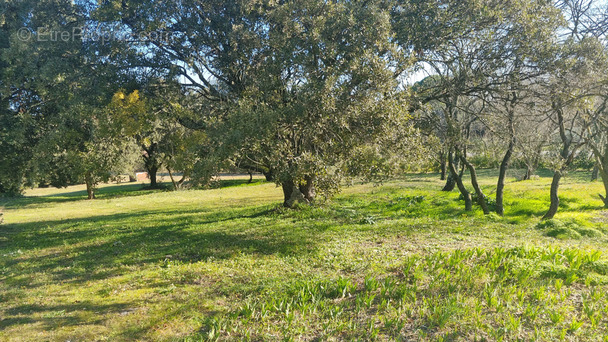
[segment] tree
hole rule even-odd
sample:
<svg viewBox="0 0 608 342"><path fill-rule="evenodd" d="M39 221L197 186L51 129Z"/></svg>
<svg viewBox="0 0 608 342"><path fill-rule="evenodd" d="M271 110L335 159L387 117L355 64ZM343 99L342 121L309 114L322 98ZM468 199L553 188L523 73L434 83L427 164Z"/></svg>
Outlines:
<svg viewBox="0 0 608 342"><path fill-rule="evenodd" d="M145 169L148 173L151 188L157 188L157 173L163 163L164 157L162 151L161 141L166 130L166 126L163 121L159 116L159 111L153 107L151 103L140 96L139 90L135 90L130 93L119 91L114 94L110 106L113 115L119 125L123 127L123 131L126 136L133 138L136 143L140 147Z"/></svg>
<svg viewBox="0 0 608 342"><path fill-rule="evenodd" d="M447 159L449 170L465 200L465 208L471 209L469 195L454 164L458 160L466 167L471 176L471 182L479 204L485 213L489 213L483 193L477 181L475 166L470 161L467 154L472 125L485 122L481 118L487 108L486 101L494 101L500 97L508 99L512 108L517 97L514 90L524 86L543 73L544 56L549 55L551 39L559 22L558 10L546 1L453 1L447 0L432 4L412 2L402 6L401 12L410 13L401 20L399 28L411 26L423 27L434 36L427 41L414 39L414 49L420 62L436 76L437 80L418 92L421 103L439 101L444 108L448 146L453 156ZM506 170L515 146L514 132L511 128L497 186L498 212L503 213L502 192ZM405 35L405 46L412 46L411 37ZM507 116L512 123L513 114ZM514 126L507 120L507 127Z"/></svg>
<svg viewBox="0 0 608 342"><path fill-rule="evenodd" d="M165 91L161 92L150 89L150 97L156 100L152 100L142 95L137 89L128 94L121 90L114 94L109 108L117 125L121 127L123 135L132 139L140 147L144 166L148 172L152 188L158 187L156 175L161 166L166 165L175 188L180 188L188 177L192 176L192 172L199 158L196 154L199 153L206 138L203 132L189 129L178 123L178 119L182 114L183 110L178 110L181 106L161 97L167 95ZM173 172L176 170L182 171L182 178L177 182L173 177ZM151 82L148 87L155 87Z"/></svg>
<svg viewBox="0 0 608 342"><path fill-rule="evenodd" d="M557 127L560 145L559 155L554 167L554 174L550 190L551 205L542 219L550 219L554 217L559 207L559 185L565 171L570 167L580 150L591 141L590 137L596 137L602 131L590 132L591 129L601 127L598 123L605 110L605 101L598 100L598 95L602 94L602 85L606 77L606 57L605 48L600 42L606 32L597 25L597 17L593 15L594 2L585 0L579 1L567 1L558 2L568 20L567 25L563 27L564 36L561 42L561 48L556 57L550 79L546 84L544 96L549 107L549 117ZM602 160L600 150L592 147L598 162Z"/></svg>
<svg viewBox="0 0 608 342"><path fill-rule="evenodd" d="M117 130L107 109L102 106L93 106L73 103L69 110L65 110L52 123L53 128L48 130L37 148L37 155L40 163L45 166L40 168L48 175L51 185L58 187L81 183L86 184L88 199L94 199L96 190L99 183L108 181L124 169L124 165L132 162L133 151L134 145Z"/></svg>
<svg viewBox="0 0 608 342"><path fill-rule="evenodd" d="M577 125L587 130L584 134L583 138L590 149L596 161L595 170L601 175L607 196L599 195L603 202L605 207L608 207L608 161L606 111L608 92L606 85L608 65L608 54L605 50L608 46L607 34L608 4L589 0L572 1L568 0L562 0L558 2L568 20L568 25L564 30L565 38L565 45L576 51L566 59L569 67L576 66L576 70L572 70L578 78L574 88L570 88L570 98L569 105L575 105L580 113ZM551 209L548 214L552 213Z"/></svg>
<svg viewBox="0 0 608 342"><path fill-rule="evenodd" d="M3 2L1 25L3 32L0 68L0 121L4 124L0 128L0 146L9 153L0 153L0 168L11 168L9 181L0 175L0 191L20 192L24 185L45 184L64 186L78 182L86 182L89 198L93 198L96 184L109 178L127 154L119 135L111 131L110 121L104 107L107 103L111 88L122 82L119 70L109 66L99 54L99 42L75 35L87 22L87 11L81 1L58 0L31 1L27 0Z"/></svg>
<svg viewBox="0 0 608 342"><path fill-rule="evenodd" d="M110 5L104 8L109 16L138 33L171 32L172 40L148 42L154 67L169 69L184 80L184 87L197 96L205 109L199 117L210 137L216 141L224 160L247 148L266 153L262 158L269 161L277 183L283 188L285 206L292 207L297 200L312 202L318 192L329 195L338 188L353 150L402 124L407 119L405 101L399 97L396 73L409 65L391 41L392 31L389 10L382 1L361 2L324 1L312 0L295 2L247 1L199 1L190 0L176 3L122 1L118 6Z"/></svg>
<svg viewBox="0 0 608 342"><path fill-rule="evenodd" d="M61 29L67 31L77 27L82 23L82 16L72 1L34 1L6 1L0 4L0 152L0 193L17 194L21 193L25 185L31 185L36 177L33 152L35 147L48 125L47 121L58 114L62 102L66 100L70 89L80 75L74 72L79 62L81 45L71 40L63 40L53 41L46 30L38 31L39 26L49 31Z"/></svg>

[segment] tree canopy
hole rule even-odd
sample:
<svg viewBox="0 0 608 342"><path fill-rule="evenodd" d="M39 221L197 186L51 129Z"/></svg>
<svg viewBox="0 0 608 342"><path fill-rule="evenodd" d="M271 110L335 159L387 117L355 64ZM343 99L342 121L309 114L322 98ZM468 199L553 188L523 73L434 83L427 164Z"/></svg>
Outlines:
<svg viewBox="0 0 608 342"><path fill-rule="evenodd" d="M458 188L469 210L475 201L487 215L492 209L503 216L506 171L512 163L525 166L525 178L530 178L537 167L546 166L556 171L547 218L557 210L559 178L583 158L592 159L603 179L607 179L605 123L606 105L606 5L588 1L509 0L505 1L464 0L280 1L260 0L216 1L185 0L172 2L57 0L53 1L5 1L0 9L0 130L0 193L19 194L25 186L87 183L90 189L118 174L141 167L147 171L154 187L158 170L168 170L175 188L190 184L205 184L218 172L233 167L262 172L283 189L285 206L292 207L298 202L314 202L318 195L327 198L340 189L345 178L360 177L379 180L409 169L428 170L434 162L449 176L444 191ZM476 167L499 167L495 200L490 200L476 182ZM412 78L421 72L429 76L413 85ZM465 173L470 175L472 191L462 180Z"/></svg>

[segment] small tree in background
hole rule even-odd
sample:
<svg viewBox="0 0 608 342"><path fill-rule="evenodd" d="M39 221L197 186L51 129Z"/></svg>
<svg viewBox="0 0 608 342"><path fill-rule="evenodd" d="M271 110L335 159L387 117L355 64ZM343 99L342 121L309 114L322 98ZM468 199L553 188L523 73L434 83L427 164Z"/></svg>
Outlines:
<svg viewBox="0 0 608 342"><path fill-rule="evenodd" d="M111 180L123 170L127 164L132 164L135 153L135 146L118 131L107 110L103 108L94 108L84 105L73 105L70 110L63 113L53 125L54 129L48 131L43 140L38 146L36 154L40 156L40 161L44 166L40 168L40 172L48 177L51 185L58 187L82 183L86 184L88 199L94 199L96 190L99 183Z"/></svg>

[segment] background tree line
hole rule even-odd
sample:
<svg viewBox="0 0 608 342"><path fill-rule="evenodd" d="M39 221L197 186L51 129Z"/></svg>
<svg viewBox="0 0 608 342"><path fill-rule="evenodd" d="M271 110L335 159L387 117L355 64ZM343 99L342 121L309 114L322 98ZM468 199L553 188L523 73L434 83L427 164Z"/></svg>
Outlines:
<svg viewBox="0 0 608 342"><path fill-rule="evenodd" d="M260 172L283 189L285 207L333 195L347 178L383 179L408 170L437 168L446 179L445 191L458 190L468 211L477 205L486 213L504 214L504 189L508 167L524 168L521 179L529 179L540 166L554 170L546 219L554 216L559 204L559 182L567 171L575 167L595 168L608 190L607 51L606 37L608 12L605 4L590 0L459 0L283 1L257 0L215 1L184 0L171 2L131 1L8 0L0 8L0 194L19 194L27 186L87 183L89 198L94 198L96 185L142 164L155 187L157 171L167 169L175 187L206 184L219 171L233 167ZM59 42L41 38L42 33L52 31L88 30L132 39L96 39L86 36ZM499 168L493 199L488 198L476 180L479 167ZM416 72L428 75L414 85L410 80ZM599 197L608 205L606 193ZM30 39L22 39L26 28Z"/></svg>

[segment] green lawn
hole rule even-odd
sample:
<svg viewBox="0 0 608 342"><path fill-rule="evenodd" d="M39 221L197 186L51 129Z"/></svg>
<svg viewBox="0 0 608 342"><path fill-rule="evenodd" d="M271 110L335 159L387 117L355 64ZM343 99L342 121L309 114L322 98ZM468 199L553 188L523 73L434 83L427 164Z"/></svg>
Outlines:
<svg viewBox="0 0 608 342"><path fill-rule="evenodd" d="M331 201L297 210L281 210L281 188L259 181L251 186L232 179L219 189L172 192L141 190L141 185L115 185L101 188L97 201L85 201L83 188L31 190L25 198L1 201L5 222L0 227L0 341L106 341L291 340L535 340L608 341L608 215L597 195L603 190L600 182L588 182L586 173L569 173L561 188L562 205L556 220L538 224L548 206L550 173L539 179L519 182L512 178L506 187L506 217L483 216L477 206L474 212L465 212L457 192L443 193L437 175L413 175L381 185L355 184ZM481 170L481 182L487 195L493 196L495 172Z"/></svg>

